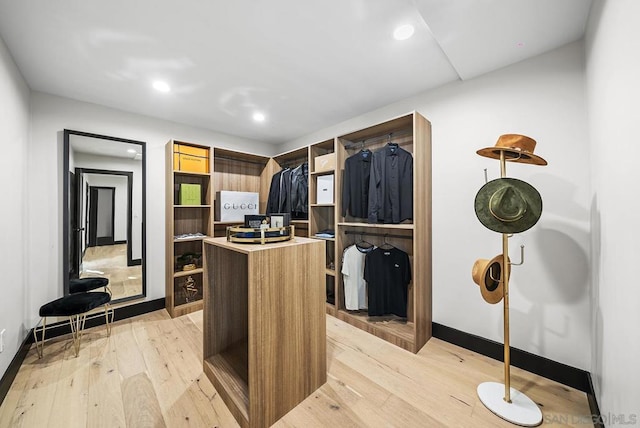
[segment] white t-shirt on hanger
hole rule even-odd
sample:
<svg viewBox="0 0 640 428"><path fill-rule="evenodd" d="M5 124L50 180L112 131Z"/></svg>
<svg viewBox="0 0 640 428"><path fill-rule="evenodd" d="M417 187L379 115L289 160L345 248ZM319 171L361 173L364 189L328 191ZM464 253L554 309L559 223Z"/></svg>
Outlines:
<svg viewBox="0 0 640 428"><path fill-rule="evenodd" d="M343 253L342 268L341 272L343 275L344 290L345 306L347 310L352 310L367 309L367 286L364 277L364 266L366 254L360 251L354 244L345 249Z"/></svg>

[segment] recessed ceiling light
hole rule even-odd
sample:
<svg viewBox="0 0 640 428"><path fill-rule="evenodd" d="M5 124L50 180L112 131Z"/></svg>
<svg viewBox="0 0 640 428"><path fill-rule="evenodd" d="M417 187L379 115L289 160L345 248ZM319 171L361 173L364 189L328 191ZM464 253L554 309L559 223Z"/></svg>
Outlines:
<svg viewBox="0 0 640 428"><path fill-rule="evenodd" d="M264 114L260 112L255 112L253 115L253 120L257 122L264 122L266 118Z"/></svg>
<svg viewBox="0 0 640 428"><path fill-rule="evenodd" d="M130 153L137 153L135 149L128 149L127 152Z"/></svg>
<svg viewBox="0 0 640 428"><path fill-rule="evenodd" d="M395 29L393 34L395 39L398 40L405 40L409 38L413 35L415 30L413 26L409 24L405 24L400 26Z"/></svg>
<svg viewBox="0 0 640 428"><path fill-rule="evenodd" d="M170 91L170 87L166 82L162 81L156 81L152 83L154 88L155 89L160 92L168 92Z"/></svg>

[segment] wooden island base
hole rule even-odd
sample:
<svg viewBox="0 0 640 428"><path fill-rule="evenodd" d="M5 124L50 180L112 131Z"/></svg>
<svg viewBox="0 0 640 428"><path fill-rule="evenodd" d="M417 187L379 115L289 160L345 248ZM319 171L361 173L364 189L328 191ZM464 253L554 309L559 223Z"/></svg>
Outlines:
<svg viewBox="0 0 640 428"><path fill-rule="evenodd" d="M224 238L205 239L205 267L208 280L204 292L204 358L203 369L240 425L244 427L269 427L326 382L325 263L325 241L297 237L290 241L263 245L230 243Z"/></svg>

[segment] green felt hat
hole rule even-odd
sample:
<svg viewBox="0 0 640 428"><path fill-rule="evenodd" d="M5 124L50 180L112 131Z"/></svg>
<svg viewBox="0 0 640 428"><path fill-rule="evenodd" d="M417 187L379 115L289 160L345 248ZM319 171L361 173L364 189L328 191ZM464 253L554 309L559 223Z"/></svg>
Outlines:
<svg viewBox="0 0 640 428"><path fill-rule="evenodd" d="M527 230L537 223L542 213L542 200L538 191L532 186L524 181L512 178L499 178L486 183L478 192L475 199L475 209L476 215L482 224L489 229L501 233L519 233Z"/></svg>

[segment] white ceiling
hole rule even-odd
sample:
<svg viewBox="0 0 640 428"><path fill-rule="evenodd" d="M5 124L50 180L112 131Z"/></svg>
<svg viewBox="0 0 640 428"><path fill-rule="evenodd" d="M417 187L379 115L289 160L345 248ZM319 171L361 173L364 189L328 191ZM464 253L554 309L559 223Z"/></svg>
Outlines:
<svg viewBox="0 0 640 428"><path fill-rule="evenodd" d="M0 34L31 89L270 143L284 142L457 79L469 79L582 38L592 0L326 0L318 2L295 0L109 0L0 0ZM393 28L406 22L416 27L413 37L403 42L392 39ZM173 87L171 93L158 93L150 85L154 79L164 79ZM252 121L254 111L262 111L268 117L262 124Z"/></svg>
<svg viewBox="0 0 640 428"><path fill-rule="evenodd" d="M136 144L85 136L70 134L69 139L70 150L76 153L83 153L91 155L104 156L120 158L125 158L135 160L142 160L142 150L140 145ZM128 151L133 149L135 153Z"/></svg>

